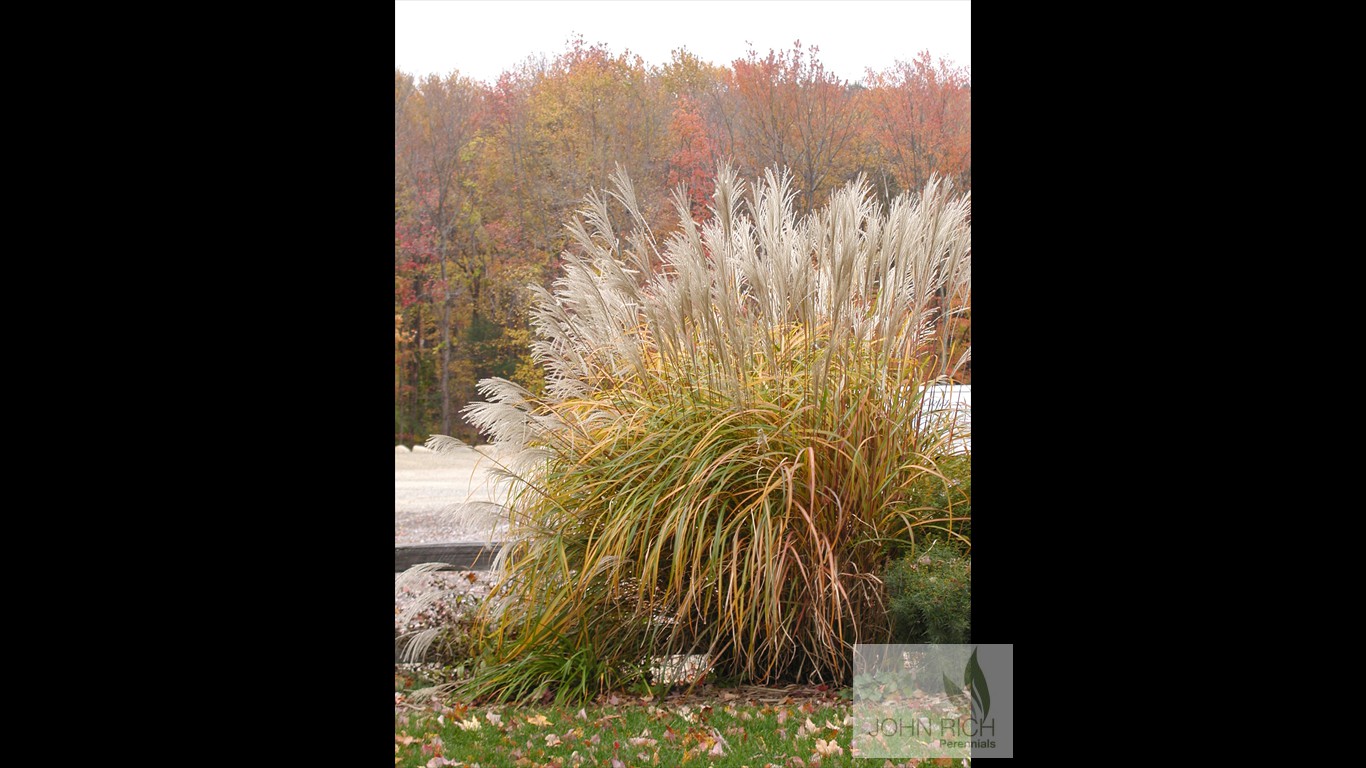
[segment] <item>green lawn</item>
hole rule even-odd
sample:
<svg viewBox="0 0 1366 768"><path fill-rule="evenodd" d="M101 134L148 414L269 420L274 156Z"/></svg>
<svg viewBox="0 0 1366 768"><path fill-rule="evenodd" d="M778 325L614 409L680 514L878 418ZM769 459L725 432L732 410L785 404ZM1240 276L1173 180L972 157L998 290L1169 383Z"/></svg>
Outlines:
<svg viewBox="0 0 1366 768"><path fill-rule="evenodd" d="M478 766L482 768L606 766L690 766L743 767L857 766L916 765L915 761L855 760L849 753L851 726L845 721L852 711L846 693L809 691L793 696L769 689L737 689L733 691L710 688L697 695L667 697L615 696L583 708L547 706L469 706L454 701L412 703L401 693L396 695L396 766ZM948 764L948 760L926 761L922 765Z"/></svg>

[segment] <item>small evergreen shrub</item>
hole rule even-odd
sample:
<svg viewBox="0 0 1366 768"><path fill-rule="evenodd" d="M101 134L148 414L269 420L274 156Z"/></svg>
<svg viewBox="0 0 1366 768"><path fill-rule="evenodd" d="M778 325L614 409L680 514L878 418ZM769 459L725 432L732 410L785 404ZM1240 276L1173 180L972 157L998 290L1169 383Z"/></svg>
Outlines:
<svg viewBox="0 0 1366 768"><path fill-rule="evenodd" d="M948 545L941 542L925 551L894 561L886 575L891 620L894 643L969 643L971 608L971 562Z"/></svg>

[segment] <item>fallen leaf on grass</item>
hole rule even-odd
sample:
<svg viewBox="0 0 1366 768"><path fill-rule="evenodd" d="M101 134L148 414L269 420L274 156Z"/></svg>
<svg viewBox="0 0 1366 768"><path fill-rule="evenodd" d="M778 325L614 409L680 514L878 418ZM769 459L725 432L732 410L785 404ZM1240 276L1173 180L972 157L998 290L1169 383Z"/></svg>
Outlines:
<svg viewBox="0 0 1366 768"><path fill-rule="evenodd" d="M822 739L817 738L815 746L816 753L822 756L843 755L843 749L838 743L833 740L828 742Z"/></svg>
<svg viewBox="0 0 1366 768"><path fill-rule="evenodd" d="M501 715L490 711L486 714L486 718L490 724L496 726L501 725Z"/></svg>
<svg viewBox="0 0 1366 768"><path fill-rule="evenodd" d="M468 720L458 721L455 724L462 730L479 730L481 724L477 718L469 718Z"/></svg>
<svg viewBox="0 0 1366 768"><path fill-rule="evenodd" d="M418 740L416 738L405 734L396 734L396 746L400 744L406 746L413 743Z"/></svg>
<svg viewBox="0 0 1366 768"><path fill-rule="evenodd" d="M546 735L545 738L546 746L551 747L559 745L561 741L557 734L552 733Z"/></svg>
<svg viewBox="0 0 1366 768"><path fill-rule="evenodd" d="M527 718L526 721L528 724L540 726L548 726L552 724L542 713L535 716Z"/></svg>
<svg viewBox="0 0 1366 768"><path fill-rule="evenodd" d="M713 728L713 733L716 738L716 742L711 749L708 754L715 757L720 757L725 755L725 750L723 749L724 739L719 732L717 732Z"/></svg>
<svg viewBox="0 0 1366 768"><path fill-rule="evenodd" d="M583 707L578 711L577 715L578 719L587 720L587 716L586 711Z"/></svg>

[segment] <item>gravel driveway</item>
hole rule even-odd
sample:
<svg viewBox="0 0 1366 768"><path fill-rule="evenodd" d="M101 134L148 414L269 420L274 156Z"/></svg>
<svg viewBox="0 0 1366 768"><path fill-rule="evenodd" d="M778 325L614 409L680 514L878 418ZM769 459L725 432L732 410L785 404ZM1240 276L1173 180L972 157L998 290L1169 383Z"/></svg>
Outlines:
<svg viewBox="0 0 1366 768"><path fill-rule="evenodd" d="M483 447L442 453L395 451L395 528L396 544L455 542L483 542L498 538L506 526L502 516L502 502L506 500L506 484L491 475L489 470L495 466L496 456L486 455Z"/></svg>

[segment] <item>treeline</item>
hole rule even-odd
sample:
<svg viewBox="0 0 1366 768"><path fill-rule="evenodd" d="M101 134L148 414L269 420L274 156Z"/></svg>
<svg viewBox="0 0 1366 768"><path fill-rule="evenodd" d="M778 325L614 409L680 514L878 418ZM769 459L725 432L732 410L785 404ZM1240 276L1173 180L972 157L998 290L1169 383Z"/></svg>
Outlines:
<svg viewBox="0 0 1366 768"><path fill-rule="evenodd" d="M395 442L414 444L435 432L473 440L477 435L458 415L482 377L501 376L534 387L540 375L528 358L528 283L550 284L569 238L564 226L588 191L609 187L608 177L619 163L634 184L648 223L659 234L677 226L670 192L686 183L689 207L699 222L707 211L717 159L729 159L749 179L776 165L789 168L799 192L794 204L799 215L823 204L831 191L864 173L884 203L906 190L920 189L932 173L952 179L958 191L971 189L970 82L967 70L924 53L852 83L824 69L814 48L749 54L725 67L704 62L682 49L664 66L647 66L640 58L585 44L580 37L553 59L531 58L490 85L454 74L421 78L395 72Z"/></svg>

